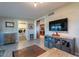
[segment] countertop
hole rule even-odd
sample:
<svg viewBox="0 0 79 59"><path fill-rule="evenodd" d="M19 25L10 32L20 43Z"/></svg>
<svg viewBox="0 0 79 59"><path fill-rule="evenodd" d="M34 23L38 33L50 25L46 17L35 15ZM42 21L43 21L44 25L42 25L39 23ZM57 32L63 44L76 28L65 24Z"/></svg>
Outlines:
<svg viewBox="0 0 79 59"><path fill-rule="evenodd" d="M42 54L39 56L37 57L77 57L73 55L61 50L56 48L51 48L53 49L50 49L46 52Z"/></svg>

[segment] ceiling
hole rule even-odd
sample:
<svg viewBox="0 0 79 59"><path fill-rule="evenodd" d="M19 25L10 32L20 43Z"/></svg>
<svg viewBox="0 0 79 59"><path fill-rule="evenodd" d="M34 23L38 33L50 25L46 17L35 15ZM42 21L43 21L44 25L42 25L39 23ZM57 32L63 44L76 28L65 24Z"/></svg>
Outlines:
<svg viewBox="0 0 79 59"><path fill-rule="evenodd" d="M34 7L33 2L0 2L0 16L9 17L18 18L31 19L36 19L47 14L48 13L52 10L56 8L58 8L68 3L66 2L48 2L42 3L38 3L37 7Z"/></svg>

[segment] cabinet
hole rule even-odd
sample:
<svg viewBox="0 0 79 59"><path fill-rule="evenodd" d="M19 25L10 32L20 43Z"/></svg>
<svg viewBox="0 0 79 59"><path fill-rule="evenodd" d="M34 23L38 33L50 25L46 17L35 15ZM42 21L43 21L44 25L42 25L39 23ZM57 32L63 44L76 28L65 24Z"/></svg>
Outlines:
<svg viewBox="0 0 79 59"><path fill-rule="evenodd" d="M0 45L11 44L16 42L17 38L17 33L0 33Z"/></svg>
<svg viewBox="0 0 79 59"><path fill-rule="evenodd" d="M16 38L16 34L14 33L7 33L9 34L4 34L4 44L16 43L15 42Z"/></svg>
<svg viewBox="0 0 79 59"><path fill-rule="evenodd" d="M62 38L60 37L58 38L49 36L45 36L45 38L44 43L45 47L52 48L54 47L62 50L72 54L75 54L75 39Z"/></svg>
<svg viewBox="0 0 79 59"><path fill-rule="evenodd" d="M54 38L48 37L50 36L45 36L45 38L44 43L45 47L49 48L53 48L55 46L54 43L55 43L53 39Z"/></svg>

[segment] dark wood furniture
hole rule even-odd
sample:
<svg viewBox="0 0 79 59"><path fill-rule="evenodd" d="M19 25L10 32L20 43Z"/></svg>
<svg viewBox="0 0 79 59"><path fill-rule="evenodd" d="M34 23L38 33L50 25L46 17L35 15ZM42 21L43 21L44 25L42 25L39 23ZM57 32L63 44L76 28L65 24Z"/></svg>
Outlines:
<svg viewBox="0 0 79 59"><path fill-rule="evenodd" d="M44 35L45 33L44 24L41 24L40 27L40 35Z"/></svg>
<svg viewBox="0 0 79 59"><path fill-rule="evenodd" d="M13 53L13 57L36 57L40 55L46 51L36 45L32 45L32 46L25 48L24 48L20 50L13 51L12 55Z"/></svg>

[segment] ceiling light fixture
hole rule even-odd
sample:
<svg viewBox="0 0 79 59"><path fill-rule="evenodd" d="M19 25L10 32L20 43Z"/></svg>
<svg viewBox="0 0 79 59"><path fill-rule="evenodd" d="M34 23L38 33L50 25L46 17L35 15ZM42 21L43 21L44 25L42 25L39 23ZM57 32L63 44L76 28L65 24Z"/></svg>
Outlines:
<svg viewBox="0 0 79 59"><path fill-rule="evenodd" d="M33 3L35 8L36 6L37 8L37 4L40 3L40 4L44 2L35 2Z"/></svg>
<svg viewBox="0 0 79 59"><path fill-rule="evenodd" d="M34 7L37 7L37 3L35 1L34 3Z"/></svg>

